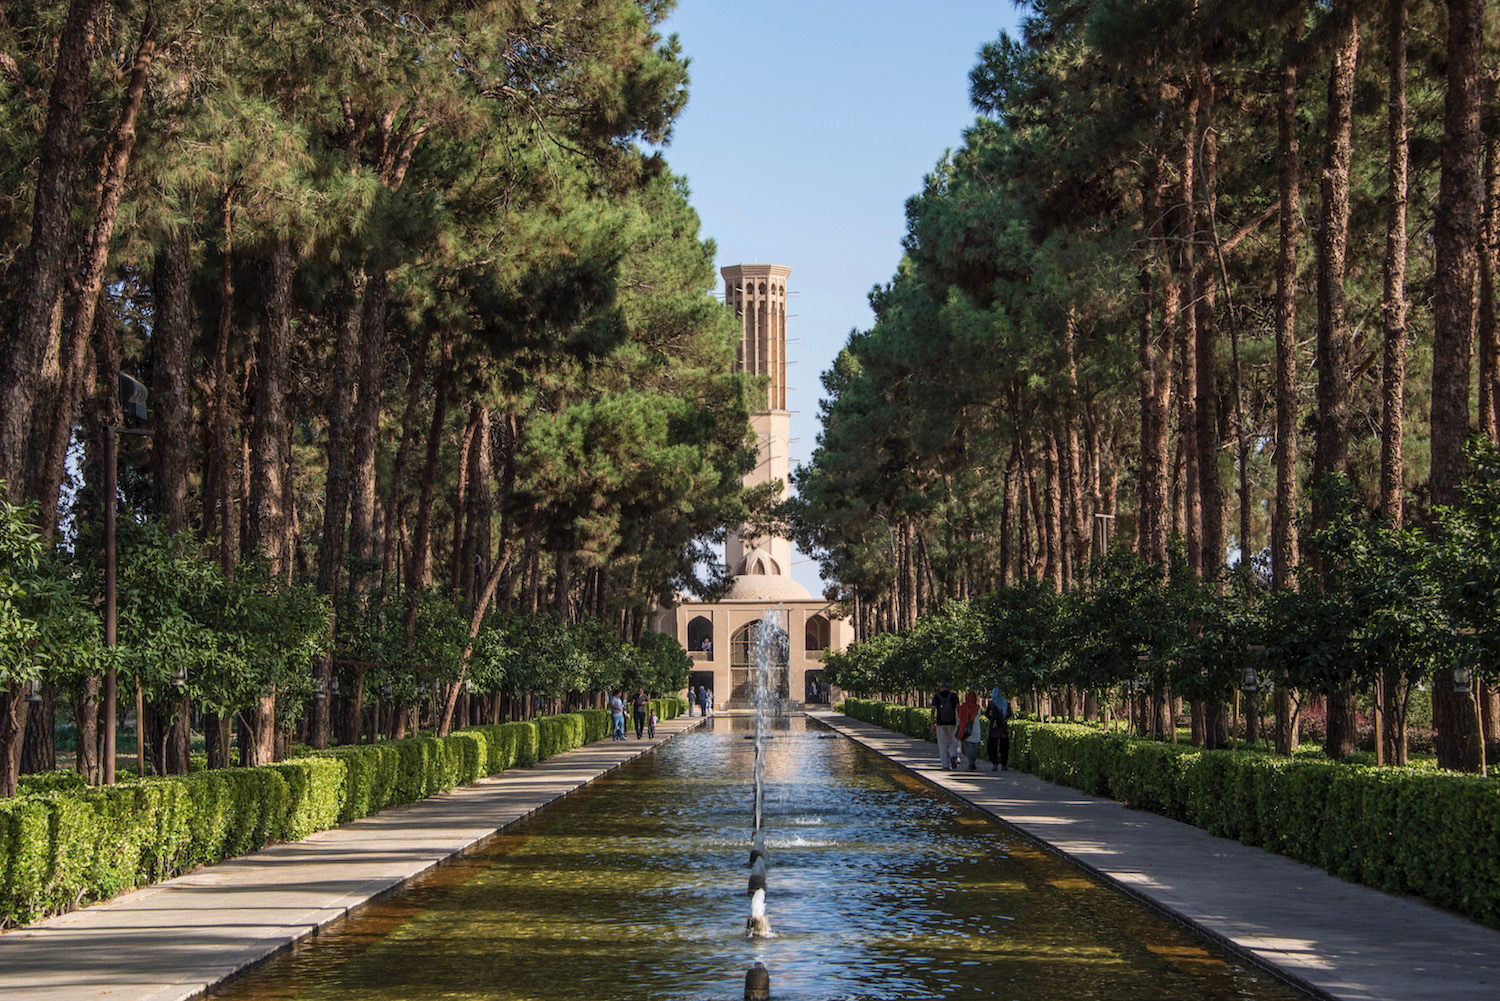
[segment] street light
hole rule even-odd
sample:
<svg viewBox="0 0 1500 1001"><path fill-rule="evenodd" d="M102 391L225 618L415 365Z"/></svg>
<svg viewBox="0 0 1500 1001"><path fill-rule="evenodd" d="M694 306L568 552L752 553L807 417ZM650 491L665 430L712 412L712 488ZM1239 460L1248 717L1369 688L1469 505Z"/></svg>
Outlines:
<svg viewBox="0 0 1500 1001"><path fill-rule="evenodd" d="M1250 661L1253 654L1264 651L1265 646L1256 644L1252 644L1245 647L1246 659L1242 672L1241 685L1241 690L1247 694L1255 694L1259 689L1257 673L1254 664Z"/></svg>
<svg viewBox="0 0 1500 1001"><path fill-rule="evenodd" d="M1467 647L1457 660L1452 672L1453 678L1453 690L1455 694L1467 695L1472 693L1472 674L1470 666L1470 653ZM1456 631L1457 635L1465 637L1472 637L1476 631L1472 628L1461 628Z"/></svg>

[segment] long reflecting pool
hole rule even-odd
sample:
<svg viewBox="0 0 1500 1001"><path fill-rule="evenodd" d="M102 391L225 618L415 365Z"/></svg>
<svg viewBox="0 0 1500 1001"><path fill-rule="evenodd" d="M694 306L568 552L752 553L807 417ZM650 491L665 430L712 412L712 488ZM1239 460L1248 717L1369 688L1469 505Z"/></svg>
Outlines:
<svg viewBox="0 0 1500 1001"><path fill-rule="evenodd" d="M740 999L746 966L757 959L769 967L773 997L784 1001L960 998L1045 999L1306 999L1304 995L903 772L860 746L796 717L774 732L766 757L767 911L775 937L749 940L744 935L752 802L750 720L720 716L489 840L469 853L210 996L238 1001L391 999L445 1001L528 999Z"/></svg>

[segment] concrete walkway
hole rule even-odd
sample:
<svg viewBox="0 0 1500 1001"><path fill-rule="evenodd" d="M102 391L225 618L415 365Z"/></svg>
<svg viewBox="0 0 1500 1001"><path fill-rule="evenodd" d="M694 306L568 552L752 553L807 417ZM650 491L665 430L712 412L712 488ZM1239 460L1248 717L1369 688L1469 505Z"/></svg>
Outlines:
<svg viewBox="0 0 1500 1001"><path fill-rule="evenodd" d="M0 935L0 999L20 1001L185 1001L307 936L352 910L680 733L702 724L696 715L660 723L654 740L599 741L526 768L513 769L454 791L230 861Z"/></svg>
<svg viewBox="0 0 1500 1001"><path fill-rule="evenodd" d="M1013 771L992 773L985 761L976 773L944 771L937 763L935 745L833 713L809 714L942 789L1060 851L1101 876L1309 990L1344 1001L1495 1001L1500 998L1500 932L1412 898L1397 897L1338 879L1318 869L1180 823Z"/></svg>

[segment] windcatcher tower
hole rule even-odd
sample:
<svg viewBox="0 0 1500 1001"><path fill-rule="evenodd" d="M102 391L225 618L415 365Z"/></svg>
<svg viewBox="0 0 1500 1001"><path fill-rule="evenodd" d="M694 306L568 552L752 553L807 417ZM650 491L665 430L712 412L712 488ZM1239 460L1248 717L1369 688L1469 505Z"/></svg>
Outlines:
<svg viewBox="0 0 1500 1001"><path fill-rule="evenodd" d="M786 346L787 285L790 269L784 266L739 264L722 268L726 303L741 322L742 336L736 359L736 370L768 378L765 407L752 415L751 424L757 436L758 465L742 479L746 487L781 480L783 499L789 492L790 414L786 406L787 374ZM788 539L745 537L739 529L731 529L727 535L725 557L731 574L782 577L790 584L792 548Z"/></svg>

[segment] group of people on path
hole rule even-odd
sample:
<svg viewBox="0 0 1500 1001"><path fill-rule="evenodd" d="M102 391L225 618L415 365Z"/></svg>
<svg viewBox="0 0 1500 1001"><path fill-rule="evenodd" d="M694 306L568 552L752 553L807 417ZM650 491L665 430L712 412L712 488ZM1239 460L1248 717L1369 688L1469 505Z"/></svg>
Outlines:
<svg viewBox="0 0 1500 1001"><path fill-rule="evenodd" d="M652 707L650 697L643 688L638 688L637 692L629 698L633 716L636 739L642 739L644 735L654 738L656 725L660 720ZM625 729L626 697L624 692L613 694L609 700L609 708L612 720L612 729L611 738L615 740L626 740Z"/></svg>
<svg viewBox="0 0 1500 1001"><path fill-rule="evenodd" d="M986 752L993 771L1008 770L1010 704L998 687L993 689L989 700L981 710L976 691L968 690L962 702L947 681L942 681L931 702L930 716L937 738L939 762L944 770L957 770L960 752L968 762L968 771L976 771L981 735L981 718L989 723Z"/></svg>
<svg viewBox="0 0 1500 1001"><path fill-rule="evenodd" d="M700 709L700 715L707 717L713 714L714 699L712 690L705 686L690 686L688 690L688 713L690 717L695 706Z"/></svg>

